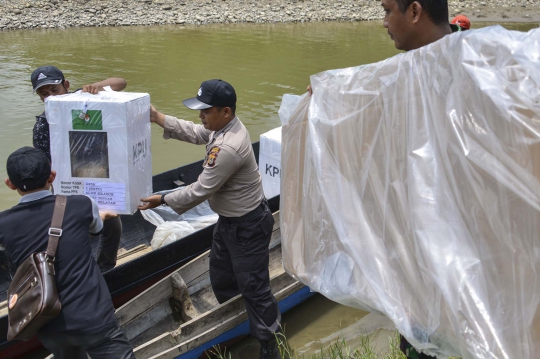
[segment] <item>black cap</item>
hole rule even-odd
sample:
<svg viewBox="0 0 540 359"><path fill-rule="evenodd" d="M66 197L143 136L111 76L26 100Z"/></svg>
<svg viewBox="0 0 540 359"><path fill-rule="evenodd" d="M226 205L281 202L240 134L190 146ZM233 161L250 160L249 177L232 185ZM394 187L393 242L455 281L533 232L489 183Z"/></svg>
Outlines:
<svg viewBox="0 0 540 359"><path fill-rule="evenodd" d="M45 85L54 84L59 84L65 80L63 73L57 67L51 66L43 66L38 68L33 72L31 76L31 80L34 92L40 87Z"/></svg>
<svg viewBox="0 0 540 359"><path fill-rule="evenodd" d="M232 107L236 105L236 94L234 88L228 83L219 79L214 79L212 80L204 81L201 85L196 97L184 100L183 104L187 107L193 110L200 110L215 107Z"/></svg>
<svg viewBox="0 0 540 359"><path fill-rule="evenodd" d="M23 191L28 191L44 187L51 173L51 165L45 153L39 149L31 147L22 147L11 154L8 158L6 167L9 180L18 188Z"/></svg>

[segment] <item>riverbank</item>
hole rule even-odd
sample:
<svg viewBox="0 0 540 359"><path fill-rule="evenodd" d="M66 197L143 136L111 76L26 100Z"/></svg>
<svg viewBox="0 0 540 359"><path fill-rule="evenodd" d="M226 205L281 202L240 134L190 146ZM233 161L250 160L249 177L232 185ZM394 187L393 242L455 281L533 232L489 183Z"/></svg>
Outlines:
<svg viewBox="0 0 540 359"><path fill-rule="evenodd" d="M380 20L384 15L379 0L246 0L242 1L234 0L0 0L0 30L48 28L115 26L162 25L199 25L215 23L272 23L291 22ZM474 28L474 22L479 21L508 22L540 22L540 0L491 0L479 1L462 0L449 2L451 17L461 13L469 16Z"/></svg>

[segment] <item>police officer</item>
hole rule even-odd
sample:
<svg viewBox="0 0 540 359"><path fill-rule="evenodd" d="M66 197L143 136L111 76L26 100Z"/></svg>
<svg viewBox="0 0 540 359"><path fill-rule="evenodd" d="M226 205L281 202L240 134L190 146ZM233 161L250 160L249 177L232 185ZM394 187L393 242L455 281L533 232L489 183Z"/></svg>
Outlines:
<svg viewBox="0 0 540 359"><path fill-rule="evenodd" d="M212 288L220 304L239 294L243 296L250 322L250 333L261 342L261 358L280 358L275 339L275 333L279 331L281 317L276 300L271 292L268 267L269 261L269 245L274 222L272 214L264 197L261 179L248 131L235 114L236 104L236 92L230 84L221 80L209 80L202 83L196 97L184 100L182 104L191 109L200 111L201 125L164 115L151 106L150 120L164 128L164 139L174 138L183 141L206 146L206 154L203 171L196 182L177 191L163 195L155 195L140 200L144 203L138 207L143 210L166 204L180 214L208 199L210 206L219 216L214 232L210 261L210 276Z"/></svg>

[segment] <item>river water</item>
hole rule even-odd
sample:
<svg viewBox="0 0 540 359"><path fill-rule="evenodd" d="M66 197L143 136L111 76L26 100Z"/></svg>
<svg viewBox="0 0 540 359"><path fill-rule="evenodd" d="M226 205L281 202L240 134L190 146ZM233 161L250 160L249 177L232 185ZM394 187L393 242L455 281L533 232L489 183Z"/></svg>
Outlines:
<svg viewBox="0 0 540 359"><path fill-rule="evenodd" d="M0 104L2 109L0 117L0 178L6 178L5 163L8 155L19 147L32 144L31 135L35 119L44 109L37 95L33 94L29 78L35 67L51 64L61 68L74 89L112 76L125 78L129 84L125 91L150 93L152 102L161 112L197 122L199 113L187 109L180 103L183 99L195 96L201 82L206 79L220 78L229 82L235 87L238 97L237 114L249 130L252 141L258 140L260 134L280 125L277 113L283 93L302 94L309 82L309 76L324 70L354 66L379 61L398 53L380 22L284 24L237 24L182 27L176 26L146 27L96 28L0 32ZM302 351L311 352L310 345L324 339L366 317L368 313L336 305L319 296L285 317L292 346ZM160 128L154 125L152 129L152 150L153 172L157 173L204 158L204 147L163 140ZM1 184L0 189L0 211L15 205L19 195ZM235 350L235 357L253 357L255 348L248 339ZM504 24L508 28L525 32L537 24Z"/></svg>
<svg viewBox="0 0 540 359"><path fill-rule="evenodd" d="M351 66L378 61L397 53L379 22L356 23L282 24L249 25L245 24L192 27L134 27L0 32L0 59L2 66L0 73L0 102L2 106L0 144L0 177L5 178L5 161L12 151L24 145L32 145L31 134L35 119L44 109L37 95L33 94L29 78L33 69L46 64L53 64L63 70L73 89L112 76L123 77L128 83L127 91L149 93L154 106L162 112L198 122L198 112L186 109L180 101L195 96L201 82L206 79L220 78L229 82L234 86L238 95L237 113L250 132L252 141L258 140L260 134L280 125L277 113L283 93L303 93L308 84L310 75L327 69ZM152 135L153 172L157 173L204 158L204 146L195 146L161 138L162 132L155 124ZM16 204L17 194L2 185L0 189L0 211Z"/></svg>

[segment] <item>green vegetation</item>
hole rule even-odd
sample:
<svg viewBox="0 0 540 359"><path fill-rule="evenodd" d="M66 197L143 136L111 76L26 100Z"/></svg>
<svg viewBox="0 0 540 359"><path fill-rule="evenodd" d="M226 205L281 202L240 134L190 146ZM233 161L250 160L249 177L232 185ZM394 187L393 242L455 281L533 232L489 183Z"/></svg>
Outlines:
<svg viewBox="0 0 540 359"><path fill-rule="evenodd" d="M298 355L290 347L287 342L285 335L280 334L276 337L280 352L283 359L406 359L405 355L399 350L399 335L397 331L389 338L389 346L385 353L375 353L372 347L369 336L365 336L361 338L361 343L359 348L350 348L343 339L330 343L327 347L323 348L318 353L309 355ZM232 354L215 347L207 354L209 358L230 359Z"/></svg>

